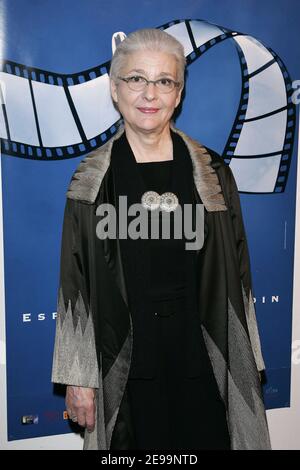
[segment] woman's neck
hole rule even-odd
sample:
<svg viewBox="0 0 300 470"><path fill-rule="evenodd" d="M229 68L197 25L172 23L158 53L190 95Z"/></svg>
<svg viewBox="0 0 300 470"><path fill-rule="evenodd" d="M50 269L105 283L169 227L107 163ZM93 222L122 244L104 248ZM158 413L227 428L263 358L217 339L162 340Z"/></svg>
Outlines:
<svg viewBox="0 0 300 470"><path fill-rule="evenodd" d="M168 126L160 132L147 133L141 132L137 132L125 123L125 130L127 139L134 154L136 161L140 163L143 162L147 162L171 160L173 159L173 145L169 126Z"/></svg>

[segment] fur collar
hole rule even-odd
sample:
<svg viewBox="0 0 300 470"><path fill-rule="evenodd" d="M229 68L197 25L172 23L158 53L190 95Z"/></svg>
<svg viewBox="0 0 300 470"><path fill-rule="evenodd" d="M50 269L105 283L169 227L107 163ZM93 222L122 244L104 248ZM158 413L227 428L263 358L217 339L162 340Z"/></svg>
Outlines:
<svg viewBox="0 0 300 470"><path fill-rule="evenodd" d="M103 146L95 150L82 160L72 178L67 194L68 198L77 200L92 204L95 202L101 184L105 174L109 167L112 148L114 141L121 137L124 131L124 127L120 127L115 136ZM212 158L204 146L189 137L183 132L171 126L172 131L180 135L188 149L192 160L194 181L200 197L205 207L208 212L227 210L217 174L212 165Z"/></svg>

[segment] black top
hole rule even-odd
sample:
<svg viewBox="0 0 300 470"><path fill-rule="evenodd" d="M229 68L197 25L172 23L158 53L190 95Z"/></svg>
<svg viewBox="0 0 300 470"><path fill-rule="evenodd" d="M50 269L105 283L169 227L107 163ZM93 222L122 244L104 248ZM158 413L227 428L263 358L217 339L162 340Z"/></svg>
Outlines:
<svg viewBox="0 0 300 470"><path fill-rule="evenodd" d="M171 160L160 161L146 162L141 162L137 163L139 170L141 170L142 176L149 190L156 190L159 192L163 192L169 186L171 177L171 170L173 166L173 159Z"/></svg>
<svg viewBox="0 0 300 470"><path fill-rule="evenodd" d="M144 299L159 301L174 299L187 295L186 289L188 284L186 274L188 269L190 274L190 261L195 253L185 250L186 239L184 237L183 217L181 223L183 238L175 238L174 229L174 212L167 213L163 211L148 211L148 239L127 240L120 240L125 271L125 278L132 282L133 291L136 291L137 282L140 281ZM137 163L125 133L114 143L112 155L112 165L115 175L115 187L117 195L127 195L127 204L140 203L142 195L147 191L155 191L161 195L165 192L174 192L178 198L181 208L185 204L193 202L193 184L191 159L184 143L178 135L172 132L173 148L173 160L153 162ZM151 217L159 217L159 239L151 238ZM162 238L162 217L170 218L170 239ZM137 216L128 217L128 224Z"/></svg>
<svg viewBox="0 0 300 470"><path fill-rule="evenodd" d="M198 319L198 298L196 294L198 252L185 249L185 239L155 239L136 239L119 237L119 241L129 306L133 325L133 347L129 378L154 377L158 372L161 359L157 329L160 322L155 322L157 318L165 318L170 328L166 346L171 355L174 348L179 348L182 353L182 361L188 361L179 370L195 374L199 372L199 368L206 367L203 361L203 340ZM193 176L192 160L184 142L178 134L171 132L173 144L173 160L163 162L137 163L124 133L113 145L111 159L111 168L113 172L115 199L122 195L127 195L127 206L141 202L142 195L149 190L154 190L160 194L170 191L177 195L181 208L185 204L195 205L195 188ZM128 226L136 216L128 217ZM150 213L156 211L149 211L147 216L151 217ZM158 211L161 218L163 212Z"/></svg>
<svg viewBox="0 0 300 470"><path fill-rule="evenodd" d="M185 261L184 239L178 239L174 238L174 213L172 212L167 214L161 211L151 213L149 210L149 235L150 265L150 293L151 298L163 300L180 296L185 295L186 285L185 274L183 268ZM171 190L171 181L174 162L170 161L139 163L138 168L141 172L147 190L153 190L160 194L160 195ZM155 213L159 218L159 238L155 239L151 238L151 218ZM162 239L162 217L170 218L170 239ZM180 199L180 194L175 195Z"/></svg>

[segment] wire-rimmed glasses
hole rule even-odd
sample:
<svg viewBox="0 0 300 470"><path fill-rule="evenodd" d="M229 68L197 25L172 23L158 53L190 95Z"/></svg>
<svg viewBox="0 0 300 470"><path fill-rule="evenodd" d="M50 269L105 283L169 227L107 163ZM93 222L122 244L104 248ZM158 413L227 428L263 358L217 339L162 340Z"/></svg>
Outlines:
<svg viewBox="0 0 300 470"><path fill-rule="evenodd" d="M169 93L173 91L177 87L180 85L180 82L175 81L172 79L164 77L156 80L149 80L144 77L135 75L130 77L119 77L117 78L125 82L126 82L130 90L135 91L142 91L152 82L161 93Z"/></svg>

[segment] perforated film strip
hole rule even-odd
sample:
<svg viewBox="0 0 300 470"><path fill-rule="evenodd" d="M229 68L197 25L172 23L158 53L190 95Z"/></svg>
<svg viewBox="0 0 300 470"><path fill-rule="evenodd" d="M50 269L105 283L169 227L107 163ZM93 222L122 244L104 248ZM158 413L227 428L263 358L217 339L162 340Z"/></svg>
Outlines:
<svg viewBox="0 0 300 470"><path fill-rule="evenodd" d="M2 115L0 119L3 154L35 160L48 161L72 158L85 154L104 144L115 134L121 117L113 107L110 97L108 86L109 61L92 68L76 74L59 74L11 62L4 61L0 79L5 86L7 99L2 101ZM210 49L228 38L233 41L237 49L242 73L241 97L237 115L223 153L224 159L226 163L235 163L241 158L245 160L275 155L281 157L273 189L265 192L279 192L284 190L289 170L295 132L295 109L291 99L292 90L290 78L282 62L274 52L268 49L273 59L249 74L247 54L239 41L247 39L247 36L201 20L175 20L158 27L176 37L184 46L188 66ZM276 63L280 69L285 83L286 106L272 111L266 115L277 113L285 109L289 117L285 126L282 147L275 152L261 152L251 155L238 155L237 150L245 139L247 123L262 120L265 116L257 114L248 119L247 111L251 105L247 88L252 77L263 73L266 69ZM11 103L9 90L19 88L22 93L24 111L16 110L16 105ZM46 114L53 115L55 106L60 112L64 128L62 133L58 124L52 128ZM47 94L49 110L44 110L40 103L45 103ZM16 115L21 115L22 123L18 125ZM93 122L101 123L101 128L95 128ZM240 191L245 190L242 183L238 186ZM256 190L247 190L243 192L260 192ZM28 129L23 130L25 121ZM27 112L28 120L23 119ZM97 102L98 110L94 107ZM246 48L248 54L249 43ZM69 141L63 141L63 137ZM262 44L255 40L257 44Z"/></svg>
<svg viewBox="0 0 300 470"><path fill-rule="evenodd" d="M93 68L83 71L77 74L60 74L47 71L36 68L29 68L24 65L9 61L4 61L2 71L5 73L28 80L38 142L38 145L31 145L11 139L10 125L4 97L2 99L2 107L7 138L2 138L2 150L4 154L37 160L59 160L77 157L91 151L107 142L115 133L117 128L114 123L103 132L88 140L70 92L70 87L83 84L109 74L110 61ZM46 85L62 87L80 138L80 142L72 145L52 146L45 146L42 139L39 119L32 82L38 82Z"/></svg>
<svg viewBox="0 0 300 470"><path fill-rule="evenodd" d="M239 56L240 62L242 83L241 90L241 95L238 110L228 139L224 149L223 155L224 161L228 164L232 163L232 158L239 159L256 159L277 157L277 174L273 185L270 182L270 189L261 191L256 190L255 193L279 193L284 191L286 186L292 155L296 126L296 112L295 105L292 100L292 95L293 91L292 86L291 79L285 66L282 61L272 49L262 46L270 53L270 60L266 60L264 64L250 73L249 72L245 55L237 40L239 35L237 33L233 39ZM252 122L258 122L283 113L286 113L286 126L282 129L284 133L284 137L282 145L274 151L249 154L239 155L236 151L241 134L245 124ZM284 83L284 89L286 101L282 106L278 106L262 114L258 114L253 117L247 118L247 111L249 108L249 88L251 85L251 79L264 73L272 66L279 67ZM254 191L244 190L239 188L239 192L250 193Z"/></svg>

